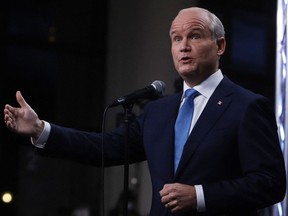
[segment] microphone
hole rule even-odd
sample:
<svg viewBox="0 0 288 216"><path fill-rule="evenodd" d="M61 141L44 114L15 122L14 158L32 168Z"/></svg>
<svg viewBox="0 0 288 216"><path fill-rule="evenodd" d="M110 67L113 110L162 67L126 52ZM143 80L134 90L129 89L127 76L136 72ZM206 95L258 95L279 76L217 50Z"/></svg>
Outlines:
<svg viewBox="0 0 288 216"><path fill-rule="evenodd" d="M110 103L109 107L114 107L120 105L132 105L133 103L139 99L154 97L159 97L163 96L163 92L164 94L166 84L162 81L158 80L156 80L153 82L148 86L142 89L137 90L133 92L132 93L121 97L116 100L111 104Z"/></svg>

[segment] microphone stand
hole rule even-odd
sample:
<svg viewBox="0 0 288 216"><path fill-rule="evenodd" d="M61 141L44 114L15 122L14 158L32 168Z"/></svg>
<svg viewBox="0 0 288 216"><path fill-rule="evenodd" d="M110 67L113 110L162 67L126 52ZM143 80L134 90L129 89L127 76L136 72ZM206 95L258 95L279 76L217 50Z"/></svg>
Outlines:
<svg viewBox="0 0 288 216"><path fill-rule="evenodd" d="M132 110L133 104L125 104L124 102L123 106L124 110L124 124L126 133L125 136L124 158L124 179L123 204L123 216L128 216L128 200L129 178L129 145L130 125L132 118L133 120Z"/></svg>

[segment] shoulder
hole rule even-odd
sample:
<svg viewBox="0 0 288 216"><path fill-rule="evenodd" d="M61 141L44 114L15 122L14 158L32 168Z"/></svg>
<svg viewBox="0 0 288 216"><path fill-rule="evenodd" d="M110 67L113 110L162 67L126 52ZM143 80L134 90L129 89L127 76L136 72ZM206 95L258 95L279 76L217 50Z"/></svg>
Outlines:
<svg viewBox="0 0 288 216"><path fill-rule="evenodd" d="M232 94L241 101L242 100L254 101L255 100L265 100L269 101L269 99L263 95L256 92L254 92L244 87L239 85L232 81L226 76L225 75L223 79L220 83L218 87L223 91L226 91L231 93Z"/></svg>

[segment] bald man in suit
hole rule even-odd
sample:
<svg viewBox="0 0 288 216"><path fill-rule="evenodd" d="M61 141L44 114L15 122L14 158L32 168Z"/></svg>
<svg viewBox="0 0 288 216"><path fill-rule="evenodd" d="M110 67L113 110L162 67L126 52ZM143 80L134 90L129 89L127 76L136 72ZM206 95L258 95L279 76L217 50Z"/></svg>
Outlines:
<svg viewBox="0 0 288 216"><path fill-rule="evenodd" d="M220 20L212 13L202 8L193 7L181 10L172 22L170 30L171 44L171 50L175 68L183 80L183 92L162 98L147 104L143 112L130 126L129 162L133 163L147 160L151 176L153 190L150 216L160 216L177 215L181 216L202 215L239 215L243 216L257 215L257 210L281 201L284 197L286 189L286 182L284 161L279 144L274 113L270 102L264 97L247 90L237 85L224 76L219 68L219 60L226 47L224 28ZM101 165L101 147L102 135L98 133L90 133L63 127L40 120L35 112L25 101L20 92L17 92L16 97L20 107L5 106L4 117L7 127L16 132L31 136L39 154L65 158L90 164ZM185 90L192 88L198 92L197 96L191 100L194 106L193 117L190 124L189 136L184 146L178 147L175 143L177 114L187 99L184 95ZM112 132L104 134L104 144L105 166L124 164L125 129L117 128ZM179 152L180 147L180 156L174 152Z"/></svg>

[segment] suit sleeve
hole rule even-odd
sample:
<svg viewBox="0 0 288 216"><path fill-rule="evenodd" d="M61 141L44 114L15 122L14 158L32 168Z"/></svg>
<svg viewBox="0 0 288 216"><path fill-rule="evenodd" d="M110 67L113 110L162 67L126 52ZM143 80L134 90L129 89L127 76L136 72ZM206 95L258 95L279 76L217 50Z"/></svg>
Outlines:
<svg viewBox="0 0 288 216"><path fill-rule="evenodd" d="M284 161L278 138L277 129L274 113L269 102L265 99L261 98L250 103L245 110L239 124L237 136L237 142L238 154L241 172L241 176L234 179L224 179L220 181L202 185L205 197L206 208L215 211L220 211L228 209L232 211L238 209L257 209L269 206L280 201L284 198L286 186L285 169Z"/></svg>
<svg viewBox="0 0 288 216"><path fill-rule="evenodd" d="M130 133L129 143L126 143L126 130L122 127L118 128L112 132L103 133L87 132L59 126L60 125L51 124L51 131L44 149L36 149L36 152L41 155L46 156L65 159L87 164L98 166L102 165L107 166L119 165L124 164L125 159L124 157L125 145L128 145L128 153L129 163L133 163L145 160L145 155L142 143L140 128L137 120L132 123L129 131ZM102 159L104 156L104 162Z"/></svg>

